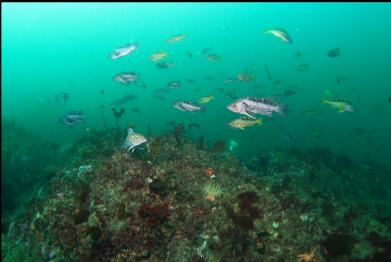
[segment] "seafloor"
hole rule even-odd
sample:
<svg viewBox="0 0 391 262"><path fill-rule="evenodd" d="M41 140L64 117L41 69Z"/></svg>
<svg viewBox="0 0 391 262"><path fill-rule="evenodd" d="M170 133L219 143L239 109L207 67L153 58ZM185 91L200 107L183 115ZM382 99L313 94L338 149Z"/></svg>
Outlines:
<svg viewBox="0 0 391 262"><path fill-rule="evenodd" d="M269 152L251 159L240 161L226 149L224 143L216 143L213 148L208 148L202 138L197 142L186 139L181 128L176 128L174 132L161 136L149 137L148 148L130 153L114 149L113 133L92 133L79 139L76 144L68 149L66 165L56 167L44 185L36 188L20 213L2 220L2 261L11 261L225 261L391 261L391 176L387 171L373 164L356 163L343 156L335 156L326 150L316 149L309 151L291 150L284 152Z"/></svg>

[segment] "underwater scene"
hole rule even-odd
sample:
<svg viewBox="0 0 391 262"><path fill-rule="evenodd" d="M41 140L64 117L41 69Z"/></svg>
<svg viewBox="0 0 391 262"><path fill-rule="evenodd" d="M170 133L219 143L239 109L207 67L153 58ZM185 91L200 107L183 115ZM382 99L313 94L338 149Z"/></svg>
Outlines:
<svg viewBox="0 0 391 262"><path fill-rule="evenodd" d="M386 3L2 3L1 16L1 205L1 261L65 261L210 262L214 261L391 262L391 5Z"/></svg>

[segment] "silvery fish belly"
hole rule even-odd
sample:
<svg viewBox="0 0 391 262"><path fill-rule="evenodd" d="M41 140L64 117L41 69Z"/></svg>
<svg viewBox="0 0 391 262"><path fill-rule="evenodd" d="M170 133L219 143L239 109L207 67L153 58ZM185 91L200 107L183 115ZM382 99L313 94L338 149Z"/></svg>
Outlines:
<svg viewBox="0 0 391 262"><path fill-rule="evenodd" d="M76 124L84 122L86 118L82 111L70 111L59 119L59 123L70 126L72 126Z"/></svg>
<svg viewBox="0 0 391 262"><path fill-rule="evenodd" d="M114 79L116 81L127 85L135 82L139 79L139 75L137 73L133 72L122 72L124 73L120 73L115 76Z"/></svg>
<svg viewBox="0 0 391 262"><path fill-rule="evenodd" d="M182 111L200 111L204 110L204 108L195 104L195 103L188 101L177 101L173 106L173 107Z"/></svg>
<svg viewBox="0 0 391 262"><path fill-rule="evenodd" d="M132 52L137 49L138 45L136 44L130 44L128 45L114 49L110 54L110 58L114 60L127 55L131 53Z"/></svg>
<svg viewBox="0 0 391 262"><path fill-rule="evenodd" d="M122 147L128 151L129 151L133 149L137 146L142 144L146 142L148 140L142 135L134 132L133 129L129 128L128 130L128 134Z"/></svg>

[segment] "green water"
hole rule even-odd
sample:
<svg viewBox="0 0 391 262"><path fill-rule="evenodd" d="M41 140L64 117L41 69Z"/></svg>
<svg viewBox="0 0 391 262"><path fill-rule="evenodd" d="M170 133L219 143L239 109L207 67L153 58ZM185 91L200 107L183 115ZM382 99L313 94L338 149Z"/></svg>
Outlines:
<svg viewBox="0 0 391 262"><path fill-rule="evenodd" d="M391 6L387 4L345 4L229 3L225 4L207 3L178 3L160 4L156 3L76 4L71 3L53 4L2 4L2 117L15 120L42 137L64 144L71 142L75 135L69 128L58 123L58 119L70 110L82 110L87 118L87 122L74 127L80 135L88 128L102 130L104 126L98 108L102 104L106 106L105 116L110 127L114 127L115 121L109 107L109 102L131 93L139 97L125 105L126 113L120 120L121 128L131 124L137 132L145 134L150 124L153 136L167 129L166 121L188 124L197 122L201 129L194 129L193 138L204 137L209 144L219 140L234 140L238 142L237 153L245 157L269 151L275 148L284 149L294 146L304 149L318 147L328 148L333 152L361 160L372 160L389 166L391 131L390 121L391 105L388 100L391 95L391 78L389 62L391 55ZM225 109L234 100L216 89L223 88L238 96L272 96L294 87L297 95L278 99L290 108L285 118L275 113L272 118L265 117L263 126L249 127L244 131L227 127L228 122L240 116ZM325 90L332 90L357 108L357 113L343 113L320 103ZM207 95L214 95L216 99L205 105L205 112L182 112L173 108L173 102L179 100L196 101ZM123 71L136 71L147 85L146 89L113 82L113 76ZM235 77L249 65L255 65L256 81L251 83L236 82L224 85L224 79ZM158 51L168 51L167 61L177 62L176 68L158 70L148 56ZM113 49L129 42L139 42L139 48L129 55L112 61L107 57ZM165 102L154 98L154 90L165 87L171 80L180 80L183 86L168 93ZM283 28L291 35L293 43L289 44L264 31L271 28ZM54 104L53 97L64 90L72 98L64 105ZM209 49L223 58L219 61L209 62L201 52L204 47ZM167 38L179 34L187 34L187 39L171 44L166 43ZM274 86L265 74L265 64L269 67L273 79L284 82ZM340 48L342 54L334 59L326 54L333 48ZM308 62L310 68L305 72L296 72L296 65ZM370 133L356 134L354 128L367 128ZM336 83L336 75L347 77L340 85ZM306 115L300 112L311 109L316 110L316 114ZM138 108L142 114L131 111L132 106ZM304 56L299 59L295 57L297 50ZM195 79L196 83L186 83L187 78ZM204 76L213 76L214 80L205 80ZM191 58L186 55L187 50L193 54ZM255 85L263 87L256 90Z"/></svg>
<svg viewBox="0 0 391 262"><path fill-rule="evenodd" d="M313 261L390 261L391 227L390 185L391 125L391 73L389 63L391 56L391 5L384 3L333 4L245 3L103 3L20 4L4 3L2 7L2 40L2 261L13 261L214 261L298 261L299 257L313 256ZM240 130L228 124L242 115L232 112L226 107L236 99L249 96L269 98L288 107L286 115L261 116L264 124ZM126 154L120 149L129 127L148 138L147 143ZM176 101L197 101L208 96L214 97L201 112L183 112L173 107ZM146 87L121 84L112 78L122 72L136 72ZM83 111L87 120L71 128L58 122L69 111ZM130 54L115 60L108 58L111 51L128 43L138 43L138 48ZM322 102L336 97L354 106L356 112L342 112ZM149 56L163 50L169 55L161 61L176 62L173 68L159 69ZM133 95L137 98L115 108L126 112L117 120L109 104L127 95ZM288 32L293 42L287 42L264 31L277 28ZM251 67L255 72L255 79L245 82L239 76ZM70 99L62 104L55 103L55 96L61 92L69 93ZM182 81L180 88L166 89L169 81ZM173 36L182 34L187 37L175 43L166 42ZM330 57L329 51L336 48L340 49L340 56ZM100 110L103 105L109 131L105 127ZM228 146L233 143L238 144L231 153ZM210 62L212 53L221 58Z"/></svg>

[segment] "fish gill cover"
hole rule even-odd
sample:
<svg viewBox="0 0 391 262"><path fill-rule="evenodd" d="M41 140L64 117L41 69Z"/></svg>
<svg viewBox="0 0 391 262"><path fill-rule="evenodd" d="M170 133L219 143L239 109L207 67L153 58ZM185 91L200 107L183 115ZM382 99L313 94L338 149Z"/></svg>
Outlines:
<svg viewBox="0 0 391 262"><path fill-rule="evenodd" d="M391 6L386 4L353 4L192 3L18 4L4 3L2 7L2 186L2 261L344 261L391 261L391 182L389 157L391 153L390 99L391 76L387 70L391 53L391 37L385 34L391 27Z"/></svg>

